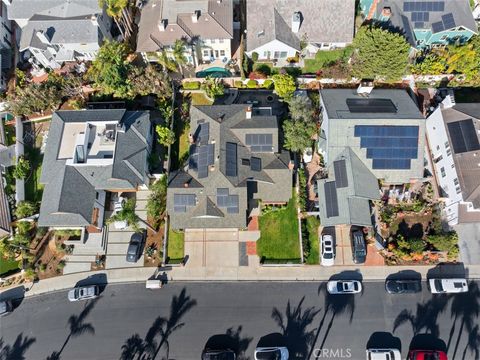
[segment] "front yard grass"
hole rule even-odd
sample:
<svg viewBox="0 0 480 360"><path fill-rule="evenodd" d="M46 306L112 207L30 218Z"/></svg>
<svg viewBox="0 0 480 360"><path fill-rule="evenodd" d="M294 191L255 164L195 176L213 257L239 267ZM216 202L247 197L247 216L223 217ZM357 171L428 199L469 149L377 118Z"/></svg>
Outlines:
<svg viewBox="0 0 480 360"><path fill-rule="evenodd" d="M178 262L184 259L184 233L180 231L176 231L169 228L168 241L167 246L167 250L168 262Z"/></svg>
<svg viewBox="0 0 480 360"><path fill-rule="evenodd" d="M27 201L37 202L41 201L44 187L40 182L41 170L42 166L43 154L41 154L39 148L29 146L25 146L26 156L30 163L32 169L31 173L27 179L25 179L25 196Z"/></svg>
<svg viewBox="0 0 480 360"><path fill-rule="evenodd" d="M337 61L342 59L346 62L351 55L353 51L350 46L343 49L329 50L319 50L316 54L314 59L304 59L304 66L302 70L303 73L315 73L325 67L336 62Z"/></svg>
<svg viewBox="0 0 480 360"><path fill-rule="evenodd" d="M197 92L193 93L194 92L190 93L191 99L191 104L194 105L212 105L213 102L209 99L207 98L203 92Z"/></svg>
<svg viewBox="0 0 480 360"><path fill-rule="evenodd" d="M318 229L320 224L320 220L315 216L309 216L305 219L306 223L306 230L308 234L309 250L308 256L306 256L305 261L307 264L314 265L319 265L319 242Z"/></svg>
<svg viewBox="0 0 480 360"><path fill-rule="evenodd" d="M300 253L297 212L296 207L296 196L294 195L289 201L287 206L278 210L273 210L259 217L259 226L261 234L260 238L257 242L257 250L260 257L265 260L277 260L287 262L298 262L301 258Z"/></svg>
<svg viewBox="0 0 480 360"><path fill-rule="evenodd" d="M4 276L6 274L15 270L18 270L19 268L20 261L6 259L1 256L1 253L0 256L0 276Z"/></svg>

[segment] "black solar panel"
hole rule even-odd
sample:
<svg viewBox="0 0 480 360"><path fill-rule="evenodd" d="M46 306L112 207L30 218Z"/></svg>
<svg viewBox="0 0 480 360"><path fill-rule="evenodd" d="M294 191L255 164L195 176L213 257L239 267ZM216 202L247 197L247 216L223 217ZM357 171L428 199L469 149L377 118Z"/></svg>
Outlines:
<svg viewBox="0 0 480 360"><path fill-rule="evenodd" d="M189 168L196 171L198 170L198 159L197 146L194 144L193 143L190 147Z"/></svg>
<svg viewBox="0 0 480 360"><path fill-rule="evenodd" d="M329 182L324 183L325 200L326 208L326 214L327 218L332 217L339 216L338 201L336 187L334 180Z"/></svg>
<svg viewBox="0 0 480 360"><path fill-rule="evenodd" d="M251 170L254 171L260 171L262 170L261 159L257 157L252 157L250 162L251 164Z"/></svg>
<svg viewBox="0 0 480 360"><path fill-rule="evenodd" d="M444 30L444 26L442 21L440 21L438 22L432 23L432 31L433 33L437 33L442 31Z"/></svg>
<svg viewBox="0 0 480 360"><path fill-rule="evenodd" d="M250 159L242 158L241 160L241 164L246 166L250 166Z"/></svg>
<svg viewBox="0 0 480 360"><path fill-rule="evenodd" d="M408 2L404 2L403 10L404 12L417 11L444 11L444 1L406 1Z"/></svg>
<svg viewBox="0 0 480 360"><path fill-rule="evenodd" d="M429 13L427 12L412 12L411 15L411 20L414 22L428 22L429 20Z"/></svg>
<svg viewBox="0 0 480 360"><path fill-rule="evenodd" d="M393 103L390 99L385 99L363 98L350 98L345 100L350 112L355 113L396 113L397 109Z"/></svg>
<svg viewBox="0 0 480 360"><path fill-rule="evenodd" d="M190 206L195 206L196 204L196 195L192 194L174 194L174 212L186 212L186 208Z"/></svg>
<svg viewBox="0 0 480 360"><path fill-rule="evenodd" d="M245 141L246 145L250 147L252 152L271 152L273 149L273 138L272 134L246 134Z"/></svg>
<svg viewBox="0 0 480 360"><path fill-rule="evenodd" d="M448 13L442 16L443 28L446 30L456 27L456 24L452 13Z"/></svg>
<svg viewBox="0 0 480 360"><path fill-rule="evenodd" d="M208 150L208 155L207 153L208 161L208 165L213 165L214 163L215 145L213 144L209 144L208 146L207 144Z"/></svg>
<svg viewBox="0 0 480 360"><path fill-rule="evenodd" d="M233 213L238 213L239 211L239 196L237 195L229 195L229 189L227 188L217 188L217 206L220 207L226 208L228 213L232 214Z"/></svg>
<svg viewBox="0 0 480 360"><path fill-rule="evenodd" d="M237 144L229 142L227 142L226 145L226 176L237 176Z"/></svg>
<svg viewBox="0 0 480 360"><path fill-rule="evenodd" d="M472 119L469 119L448 123L448 129L454 152L457 153L461 153L480 150L480 146L477 133Z"/></svg>
<svg viewBox="0 0 480 360"><path fill-rule="evenodd" d="M209 123L200 123L196 131L195 141L200 144L207 144L209 139Z"/></svg>
<svg viewBox="0 0 480 360"><path fill-rule="evenodd" d="M334 172L335 178L336 188L343 188L348 186L348 181L346 167L346 161L344 160L336 160L338 161L334 161Z"/></svg>

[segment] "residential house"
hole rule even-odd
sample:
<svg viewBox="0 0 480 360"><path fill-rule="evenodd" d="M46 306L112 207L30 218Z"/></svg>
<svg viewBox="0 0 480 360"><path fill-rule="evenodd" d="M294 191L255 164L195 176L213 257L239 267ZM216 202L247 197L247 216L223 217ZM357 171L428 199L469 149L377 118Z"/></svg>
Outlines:
<svg viewBox="0 0 480 360"><path fill-rule="evenodd" d="M452 94L446 97L443 101L426 120L426 131L433 163L434 170L440 193L445 203L444 214L450 227L459 223L474 222L480 222L480 144L479 139L480 135L480 103L456 103Z"/></svg>
<svg viewBox="0 0 480 360"><path fill-rule="evenodd" d="M13 28L11 22L7 16L7 8L5 4L0 2L0 20L1 24L0 29L0 91L5 91L9 77L9 71L11 70L13 53L12 48L12 42Z"/></svg>
<svg viewBox="0 0 480 360"><path fill-rule="evenodd" d="M420 50L428 48L456 43L462 44L469 40L473 35L478 34L478 29L471 10L469 0L424 1L408 0L360 0L360 4L361 10L366 20L375 20L386 24L394 30L402 32L411 46Z"/></svg>
<svg viewBox="0 0 480 360"><path fill-rule="evenodd" d="M170 226L174 229L201 228L246 228L250 215L259 213L259 201L263 204L283 204L288 202L292 194L292 175L289 152L282 149L280 145L278 120L269 107L254 108L239 104L231 105L193 106L190 113L190 150L188 163L184 168L170 175L167 196L167 208L170 218Z"/></svg>
<svg viewBox="0 0 480 360"><path fill-rule="evenodd" d="M233 0L148 0L142 7L137 40L137 52L140 52L147 61L157 61L159 52L164 50L171 55L171 51L176 40L183 40L187 43L185 55L189 63L195 66L204 62L212 62L217 59L225 63L232 57L232 42L234 29L233 14Z"/></svg>
<svg viewBox="0 0 480 360"><path fill-rule="evenodd" d="M6 189L6 181L5 177L7 168L15 165L15 145L7 145L6 139L3 115L2 117L0 127L0 238L12 234L11 219L11 211L8 196Z"/></svg>
<svg viewBox="0 0 480 360"><path fill-rule="evenodd" d="M247 0L246 4L247 8L247 26L246 47L247 53L251 56L253 52L257 53L259 59L266 60L285 59L289 57L294 57L305 48L307 54L314 54L319 50L328 50L336 48L341 48L352 42L354 34L355 0Z"/></svg>
<svg viewBox="0 0 480 360"><path fill-rule="evenodd" d="M424 168L425 120L414 100L410 97L406 90L396 89L373 89L373 85L369 83L362 83L357 90L353 89L326 89L320 90L320 102L323 119L319 139L319 151L323 154L325 163L329 166L349 147L376 177L387 184L401 184L423 178Z"/></svg>
<svg viewBox="0 0 480 360"><path fill-rule="evenodd" d="M328 178L318 180L319 208L319 213L320 221L323 226L332 226L344 224L362 226L372 226L372 212L371 200L380 200L380 192L377 178L355 153L350 147L346 147L330 165L328 171Z"/></svg>
<svg viewBox="0 0 480 360"><path fill-rule="evenodd" d="M21 36L18 49L25 54L34 67L41 67L49 69L56 69L61 67L64 62L93 60L105 39L111 39L111 20L106 14L105 9L100 8L97 0L51 0L47 1L37 0L3 0L7 5L8 18L15 21L21 29Z"/></svg>
<svg viewBox="0 0 480 360"><path fill-rule="evenodd" d="M149 175L147 159L152 146L153 130L149 112L141 111L127 111L122 109L99 110L59 111L53 113L45 151L40 182L45 184L38 221L38 225L58 229L82 229L82 240L88 241L90 235L101 233L105 224L105 213L110 207L110 200L117 194L124 192L135 192L149 184Z"/></svg>

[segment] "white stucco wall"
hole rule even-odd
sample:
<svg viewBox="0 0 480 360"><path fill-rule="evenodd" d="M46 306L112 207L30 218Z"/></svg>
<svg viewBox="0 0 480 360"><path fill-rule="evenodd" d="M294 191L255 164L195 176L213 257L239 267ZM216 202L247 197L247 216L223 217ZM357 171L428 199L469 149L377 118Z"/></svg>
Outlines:
<svg viewBox="0 0 480 360"><path fill-rule="evenodd" d="M280 58L294 57L297 52L297 50L282 42L278 40L274 40L265 44L250 51L245 52L251 57L251 54L254 52L258 53L260 59L264 60L267 59L274 59L279 57L275 57L275 52L287 52L286 56ZM270 52L270 54L267 53Z"/></svg>

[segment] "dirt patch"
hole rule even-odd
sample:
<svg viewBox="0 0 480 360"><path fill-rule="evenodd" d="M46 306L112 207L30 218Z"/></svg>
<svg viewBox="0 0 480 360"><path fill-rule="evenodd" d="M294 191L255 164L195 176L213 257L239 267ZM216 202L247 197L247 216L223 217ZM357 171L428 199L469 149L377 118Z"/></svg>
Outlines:
<svg viewBox="0 0 480 360"><path fill-rule="evenodd" d="M65 250L61 248L65 239L57 239L53 234L48 241L48 244L45 248L42 254L35 264L37 275L40 280L57 276L62 275L63 269L64 264L63 259L65 255Z"/></svg>
<svg viewBox="0 0 480 360"><path fill-rule="evenodd" d="M155 232L150 229L147 230L147 237L145 247L144 267L157 267L161 265L163 254L162 249L163 251L163 246L164 226L161 226L157 232Z"/></svg>

